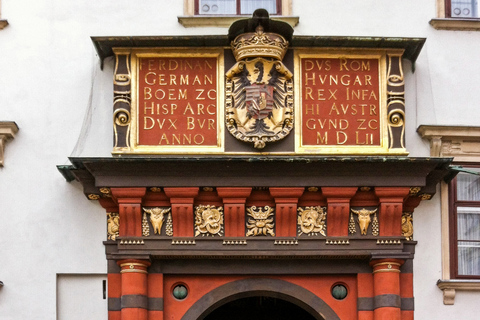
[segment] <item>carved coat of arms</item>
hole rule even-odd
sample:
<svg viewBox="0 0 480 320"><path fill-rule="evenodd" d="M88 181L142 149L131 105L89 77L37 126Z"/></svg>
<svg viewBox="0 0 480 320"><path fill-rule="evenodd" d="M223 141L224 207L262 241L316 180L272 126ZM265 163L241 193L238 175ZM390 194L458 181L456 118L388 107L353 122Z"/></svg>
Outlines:
<svg viewBox="0 0 480 320"><path fill-rule="evenodd" d="M232 48L237 62L226 74L226 123L228 131L239 140L254 143L254 147L258 149L264 148L266 143L280 140L289 134L293 127L293 75L282 62L288 46L288 42L280 34L265 32L260 24L254 32L241 34L232 41Z"/></svg>

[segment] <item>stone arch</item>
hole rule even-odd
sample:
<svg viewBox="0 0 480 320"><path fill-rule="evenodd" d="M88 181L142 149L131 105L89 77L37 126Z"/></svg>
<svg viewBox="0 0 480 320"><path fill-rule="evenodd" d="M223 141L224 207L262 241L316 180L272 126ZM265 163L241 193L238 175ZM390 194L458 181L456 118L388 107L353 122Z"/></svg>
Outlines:
<svg viewBox="0 0 480 320"><path fill-rule="evenodd" d="M181 320L202 320L211 312L217 308L227 303L241 298L257 296L264 296L278 298L292 303L300 307L308 312L317 320L340 320L339 316L320 298L308 290L300 286L283 280L266 278L249 278L235 281L225 284L211 291L198 300L185 314Z"/></svg>

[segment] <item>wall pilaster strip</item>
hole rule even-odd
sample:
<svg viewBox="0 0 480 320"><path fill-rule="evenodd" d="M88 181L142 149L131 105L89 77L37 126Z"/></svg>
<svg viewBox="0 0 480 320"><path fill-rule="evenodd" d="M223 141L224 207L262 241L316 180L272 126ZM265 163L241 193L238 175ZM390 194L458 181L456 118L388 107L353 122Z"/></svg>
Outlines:
<svg viewBox="0 0 480 320"><path fill-rule="evenodd" d="M225 230L225 237L244 237L245 233L245 207L246 199L250 194L253 188L236 188L218 187L217 190L218 195L223 199L224 208Z"/></svg>
<svg viewBox="0 0 480 320"><path fill-rule="evenodd" d="M348 226L350 210L350 201L357 191L357 187L324 187L322 190L323 195L326 196L328 205L327 220L328 220L327 227L327 236L342 236L344 237L348 236Z"/></svg>
<svg viewBox="0 0 480 320"><path fill-rule="evenodd" d="M304 192L304 188L269 188L270 193L275 200L276 206L276 210L275 214L276 218L276 237L295 237L297 228L297 206L298 200Z"/></svg>

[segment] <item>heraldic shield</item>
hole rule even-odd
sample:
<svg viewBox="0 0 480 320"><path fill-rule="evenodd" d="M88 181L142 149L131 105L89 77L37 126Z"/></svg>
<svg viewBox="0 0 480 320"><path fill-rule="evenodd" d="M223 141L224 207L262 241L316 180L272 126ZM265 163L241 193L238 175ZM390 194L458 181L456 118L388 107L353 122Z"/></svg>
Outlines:
<svg viewBox="0 0 480 320"><path fill-rule="evenodd" d="M237 62L226 74L226 123L228 131L236 138L241 141L254 143L254 147L258 149L264 148L266 143L281 140L289 134L293 127L294 114L293 109L293 75L282 62L283 57L288 47L288 42L279 34L265 32L260 24L255 32L241 34L232 41L232 48Z"/></svg>

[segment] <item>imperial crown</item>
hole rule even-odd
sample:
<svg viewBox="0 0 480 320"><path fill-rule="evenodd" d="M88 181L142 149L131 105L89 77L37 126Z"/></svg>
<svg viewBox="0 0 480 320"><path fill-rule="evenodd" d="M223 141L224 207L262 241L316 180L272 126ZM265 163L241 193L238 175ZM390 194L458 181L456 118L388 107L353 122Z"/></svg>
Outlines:
<svg viewBox="0 0 480 320"><path fill-rule="evenodd" d="M256 29L256 32L243 33L234 39L231 44L234 55L237 61L252 57L265 57L277 59L282 61L288 47L288 41L280 35L275 33L265 32L260 24Z"/></svg>

